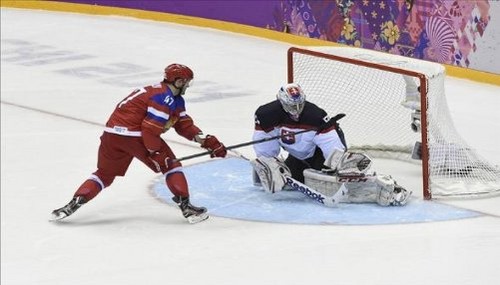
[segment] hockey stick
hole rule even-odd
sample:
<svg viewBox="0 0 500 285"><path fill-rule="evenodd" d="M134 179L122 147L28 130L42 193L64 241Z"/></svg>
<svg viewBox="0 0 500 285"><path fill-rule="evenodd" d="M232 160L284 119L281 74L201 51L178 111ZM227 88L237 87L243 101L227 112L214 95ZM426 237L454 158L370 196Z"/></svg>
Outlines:
<svg viewBox="0 0 500 285"><path fill-rule="evenodd" d="M251 141L234 145L226 147L226 150L230 150L250 145L257 144L277 139L290 135L295 135L311 131L321 131L322 129L323 128L316 129L318 128L314 128L312 129L308 129L300 131L294 133L290 133L283 135L279 135L254 141ZM187 156L175 159L177 161L181 161L190 159L210 154L213 152L211 151L206 151L200 153ZM330 119L329 122L331 121L335 122L341 119L346 116L344 113L340 113Z"/></svg>
<svg viewBox="0 0 500 285"><path fill-rule="evenodd" d="M230 150L250 145L257 144L277 139L279 139L286 136L292 135L296 135L307 132L313 131L317 131L317 129L306 129L308 130L297 131L299 132L285 134L283 135L279 135L254 141L251 141L234 145L228 146L227 145L226 150ZM211 151L207 151L203 152L175 159L177 161L181 161L190 159L202 156L211 154L213 152Z"/></svg>

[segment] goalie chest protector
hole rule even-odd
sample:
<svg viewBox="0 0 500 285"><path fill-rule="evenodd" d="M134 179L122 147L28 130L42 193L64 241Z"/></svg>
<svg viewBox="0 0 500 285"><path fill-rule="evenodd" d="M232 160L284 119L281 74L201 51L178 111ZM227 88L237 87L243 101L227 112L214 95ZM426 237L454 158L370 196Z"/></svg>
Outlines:
<svg viewBox="0 0 500 285"><path fill-rule="evenodd" d="M327 112L310 102L306 101L304 108L299 118L299 121L292 120L288 114L283 110L280 101L276 100L259 107L255 114L255 119L256 129L260 129L266 132L270 132L275 128L284 126L299 129L324 128L328 117Z"/></svg>

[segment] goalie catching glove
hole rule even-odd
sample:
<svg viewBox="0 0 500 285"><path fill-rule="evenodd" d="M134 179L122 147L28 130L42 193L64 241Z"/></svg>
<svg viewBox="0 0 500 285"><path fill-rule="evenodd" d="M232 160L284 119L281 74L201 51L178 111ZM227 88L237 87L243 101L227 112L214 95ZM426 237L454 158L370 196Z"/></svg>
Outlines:
<svg viewBox="0 0 500 285"><path fill-rule="evenodd" d="M227 155L227 151L225 147L216 137L211 135L207 135L201 142L201 146L211 152L210 156L213 158L214 157L224 157Z"/></svg>

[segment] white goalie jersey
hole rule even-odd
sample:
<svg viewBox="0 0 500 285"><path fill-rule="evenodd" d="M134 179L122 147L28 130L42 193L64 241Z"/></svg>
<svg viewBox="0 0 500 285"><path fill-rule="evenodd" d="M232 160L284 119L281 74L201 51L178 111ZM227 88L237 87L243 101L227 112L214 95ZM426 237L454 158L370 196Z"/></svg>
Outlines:
<svg viewBox="0 0 500 285"><path fill-rule="evenodd" d="M369 172L372 162L366 154L350 152L334 151L330 157L325 161L326 170L305 169L304 173L305 183L301 183L292 178L285 164L276 158L258 158L252 161L253 168L260 179L261 184L266 192L275 193L285 189L296 190L317 201L327 206L335 206L338 202L349 203L376 203L382 206L402 206L407 203L412 193L401 186L389 175L381 175L373 172Z"/></svg>

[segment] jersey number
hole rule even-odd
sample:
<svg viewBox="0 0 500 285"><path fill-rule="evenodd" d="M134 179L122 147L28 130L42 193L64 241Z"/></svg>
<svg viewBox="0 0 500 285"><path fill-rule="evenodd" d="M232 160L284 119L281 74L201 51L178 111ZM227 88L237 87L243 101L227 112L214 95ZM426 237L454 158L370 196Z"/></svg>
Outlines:
<svg viewBox="0 0 500 285"><path fill-rule="evenodd" d="M147 92L144 88L139 88L135 90L128 96L118 104L118 108L121 108L123 105L132 100L138 96Z"/></svg>

